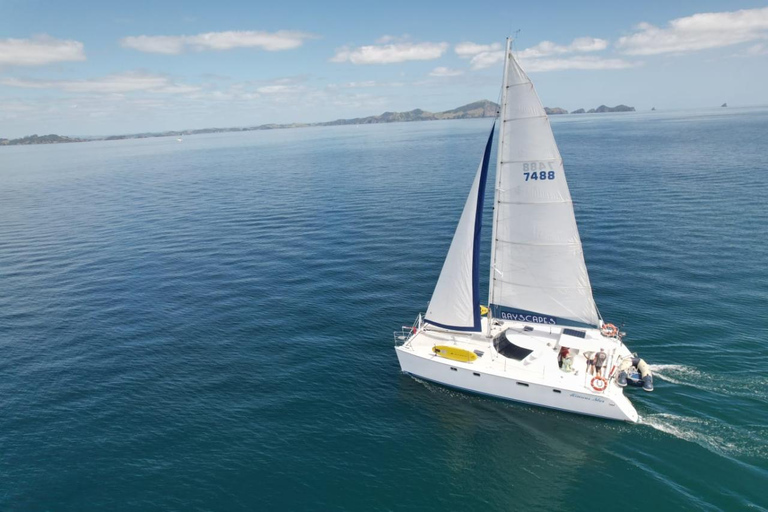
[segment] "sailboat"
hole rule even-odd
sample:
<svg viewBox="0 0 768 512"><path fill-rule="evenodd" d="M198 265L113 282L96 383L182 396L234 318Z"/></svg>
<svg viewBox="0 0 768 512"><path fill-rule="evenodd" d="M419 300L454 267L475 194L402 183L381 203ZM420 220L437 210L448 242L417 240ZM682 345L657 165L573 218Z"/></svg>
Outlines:
<svg viewBox="0 0 768 512"><path fill-rule="evenodd" d="M419 314L412 326L405 326L395 334L395 347L401 370L413 377L470 392L580 414L638 423L639 414L624 392L627 384L653 390L652 376L647 364L623 344L624 333L601 318L594 300L562 160L547 116L531 81L515 59L507 39L500 112L493 125L439 277L425 314ZM488 307L480 305L479 263L483 206L494 132L497 122L499 131L494 199Z"/></svg>

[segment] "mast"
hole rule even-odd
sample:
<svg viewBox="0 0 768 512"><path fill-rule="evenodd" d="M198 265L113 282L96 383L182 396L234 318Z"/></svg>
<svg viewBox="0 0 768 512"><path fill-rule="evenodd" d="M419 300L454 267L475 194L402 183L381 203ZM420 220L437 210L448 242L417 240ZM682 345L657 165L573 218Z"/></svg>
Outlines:
<svg viewBox="0 0 768 512"><path fill-rule="evenodd" d="M501 171L502 153L506 129L506 124L503 114L506 110L508 82L508 75L509 57L511 49L512 39L507 36L504 60L504 66L501 101L499 115L500 121L497 152L496 179L494 191L491 256L489 283L489 293L488 304L492 303L496 269L496 252L497 230L499 210L498 206L499 202L499 192L501 188L501 181L502 175ZM488 335L490 336L492 321L488 322ZM490 315L490 320L492 320L492 309Z"/></svg>

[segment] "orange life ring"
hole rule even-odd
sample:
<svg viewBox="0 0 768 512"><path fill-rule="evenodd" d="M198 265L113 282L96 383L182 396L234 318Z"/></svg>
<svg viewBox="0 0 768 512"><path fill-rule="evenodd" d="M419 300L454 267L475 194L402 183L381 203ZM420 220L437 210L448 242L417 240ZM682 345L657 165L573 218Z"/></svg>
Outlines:
<svg viewBox="0 0 768 512"><path fill-rule="evenodd" d="M607 388L608 384L607 380L601 376L596 376L591 380L591 384L594 390L600 392L604 391ZM595 384L599 382L603 383L601 385L597 385Z"/></svg>
<svg viewBox="0 0 768 512"><path fill-rule="evenodd" d="M611 337L615 337L618 333L618 329L614 324L608 323L609 324L604 324L601 330L601 331L604 336Z"/></svg>

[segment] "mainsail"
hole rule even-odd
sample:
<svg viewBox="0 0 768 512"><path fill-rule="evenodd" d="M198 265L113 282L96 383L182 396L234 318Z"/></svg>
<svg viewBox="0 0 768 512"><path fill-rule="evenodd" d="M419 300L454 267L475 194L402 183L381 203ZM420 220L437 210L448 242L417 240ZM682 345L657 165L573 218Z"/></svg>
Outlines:
<svg viewBox="0 0 768 512"><path fill-rule="evenodd" d="M470 191L425 316L425 321L436 326L457 331L481 331L481 319L479 309L479 253L483 206L495 122L486 145L485 150Z"/></svg>
<svg viewBox="0 0 768 512"><path fill-rule="evenodd" d="M599 320L586 267L562 160L552 133L549 121L531 81L513 57L507 42L495 195L489 300L493 317L537 323L584 326L597 326Z"/></svg>

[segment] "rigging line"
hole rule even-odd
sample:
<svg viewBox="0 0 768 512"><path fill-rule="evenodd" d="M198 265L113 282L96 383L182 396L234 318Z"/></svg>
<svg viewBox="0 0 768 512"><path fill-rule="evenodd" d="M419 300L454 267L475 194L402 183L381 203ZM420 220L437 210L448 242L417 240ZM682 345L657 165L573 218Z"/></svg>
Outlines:
<svg viewBox="0 0 768 512"><path fill-rule="evenodd" d="M515 51L515 43L518 37L518 35L521 31L521 29L517 29L511 39L510 49L510 53Z"/></svg>
<svg viewBox="0 0 768 512"><path fill-rule="evenodd" d="M503 109L502 100L504 88L504 72L502 72L502 79L497 98L497 105L496 118L502 118L501 113Z"/></svg>
<svg viewBox="0 0 768 512"><path fill-rule="evenodd" d="M510 245L528 246L539 247L574 247L580 244L577 242L572 242L542 243L524 242L520 242L508 240L497 238L496 241L500 243L504 243Z"/></svg>
<svg viewBox="0 0 768 512"><path fill-rule="evenodd" d="M509 84L507 85L507 89L511 89L509 88L525 85L531 85L532 87L532 83L529 78L529 80L528 81L511 84Z"/></svg>
<svg viewBox="0 0 768 512"><path fill-rule="evenodd" d="M574 202L570 200L546 201L505 201L501 200L497 201L497 204L522 205L540 205L563 204L571 204Z"/></svg>
<svg viewBox="0 0 768 512"><path fill-rule="evenodd" d="M537 162L556 162L562 160L561 158L539 158L534 161ZM527 160L508 160L499 162L502 164L519 163L528 163L532 161L529 159Z"/></svg>
<svg viewBox="0 0 768 512"><path fill-rule="evenodd" d="M514 286L526 288L531 288L547 290L587 290L591 288L584 286L546 286L539 284L526 284L513 281L509 281L502 279L498 279L500 282Z"/></svg>
<svg viewBox="0 0 768 512"><path fill-rule="evenodd" d="M502 120L506 123L509 122L526 121L524 120L536 119L547 118L547 117L546 113L545 115L539 115L529 116L521 117L523 116Z"/></svg>

